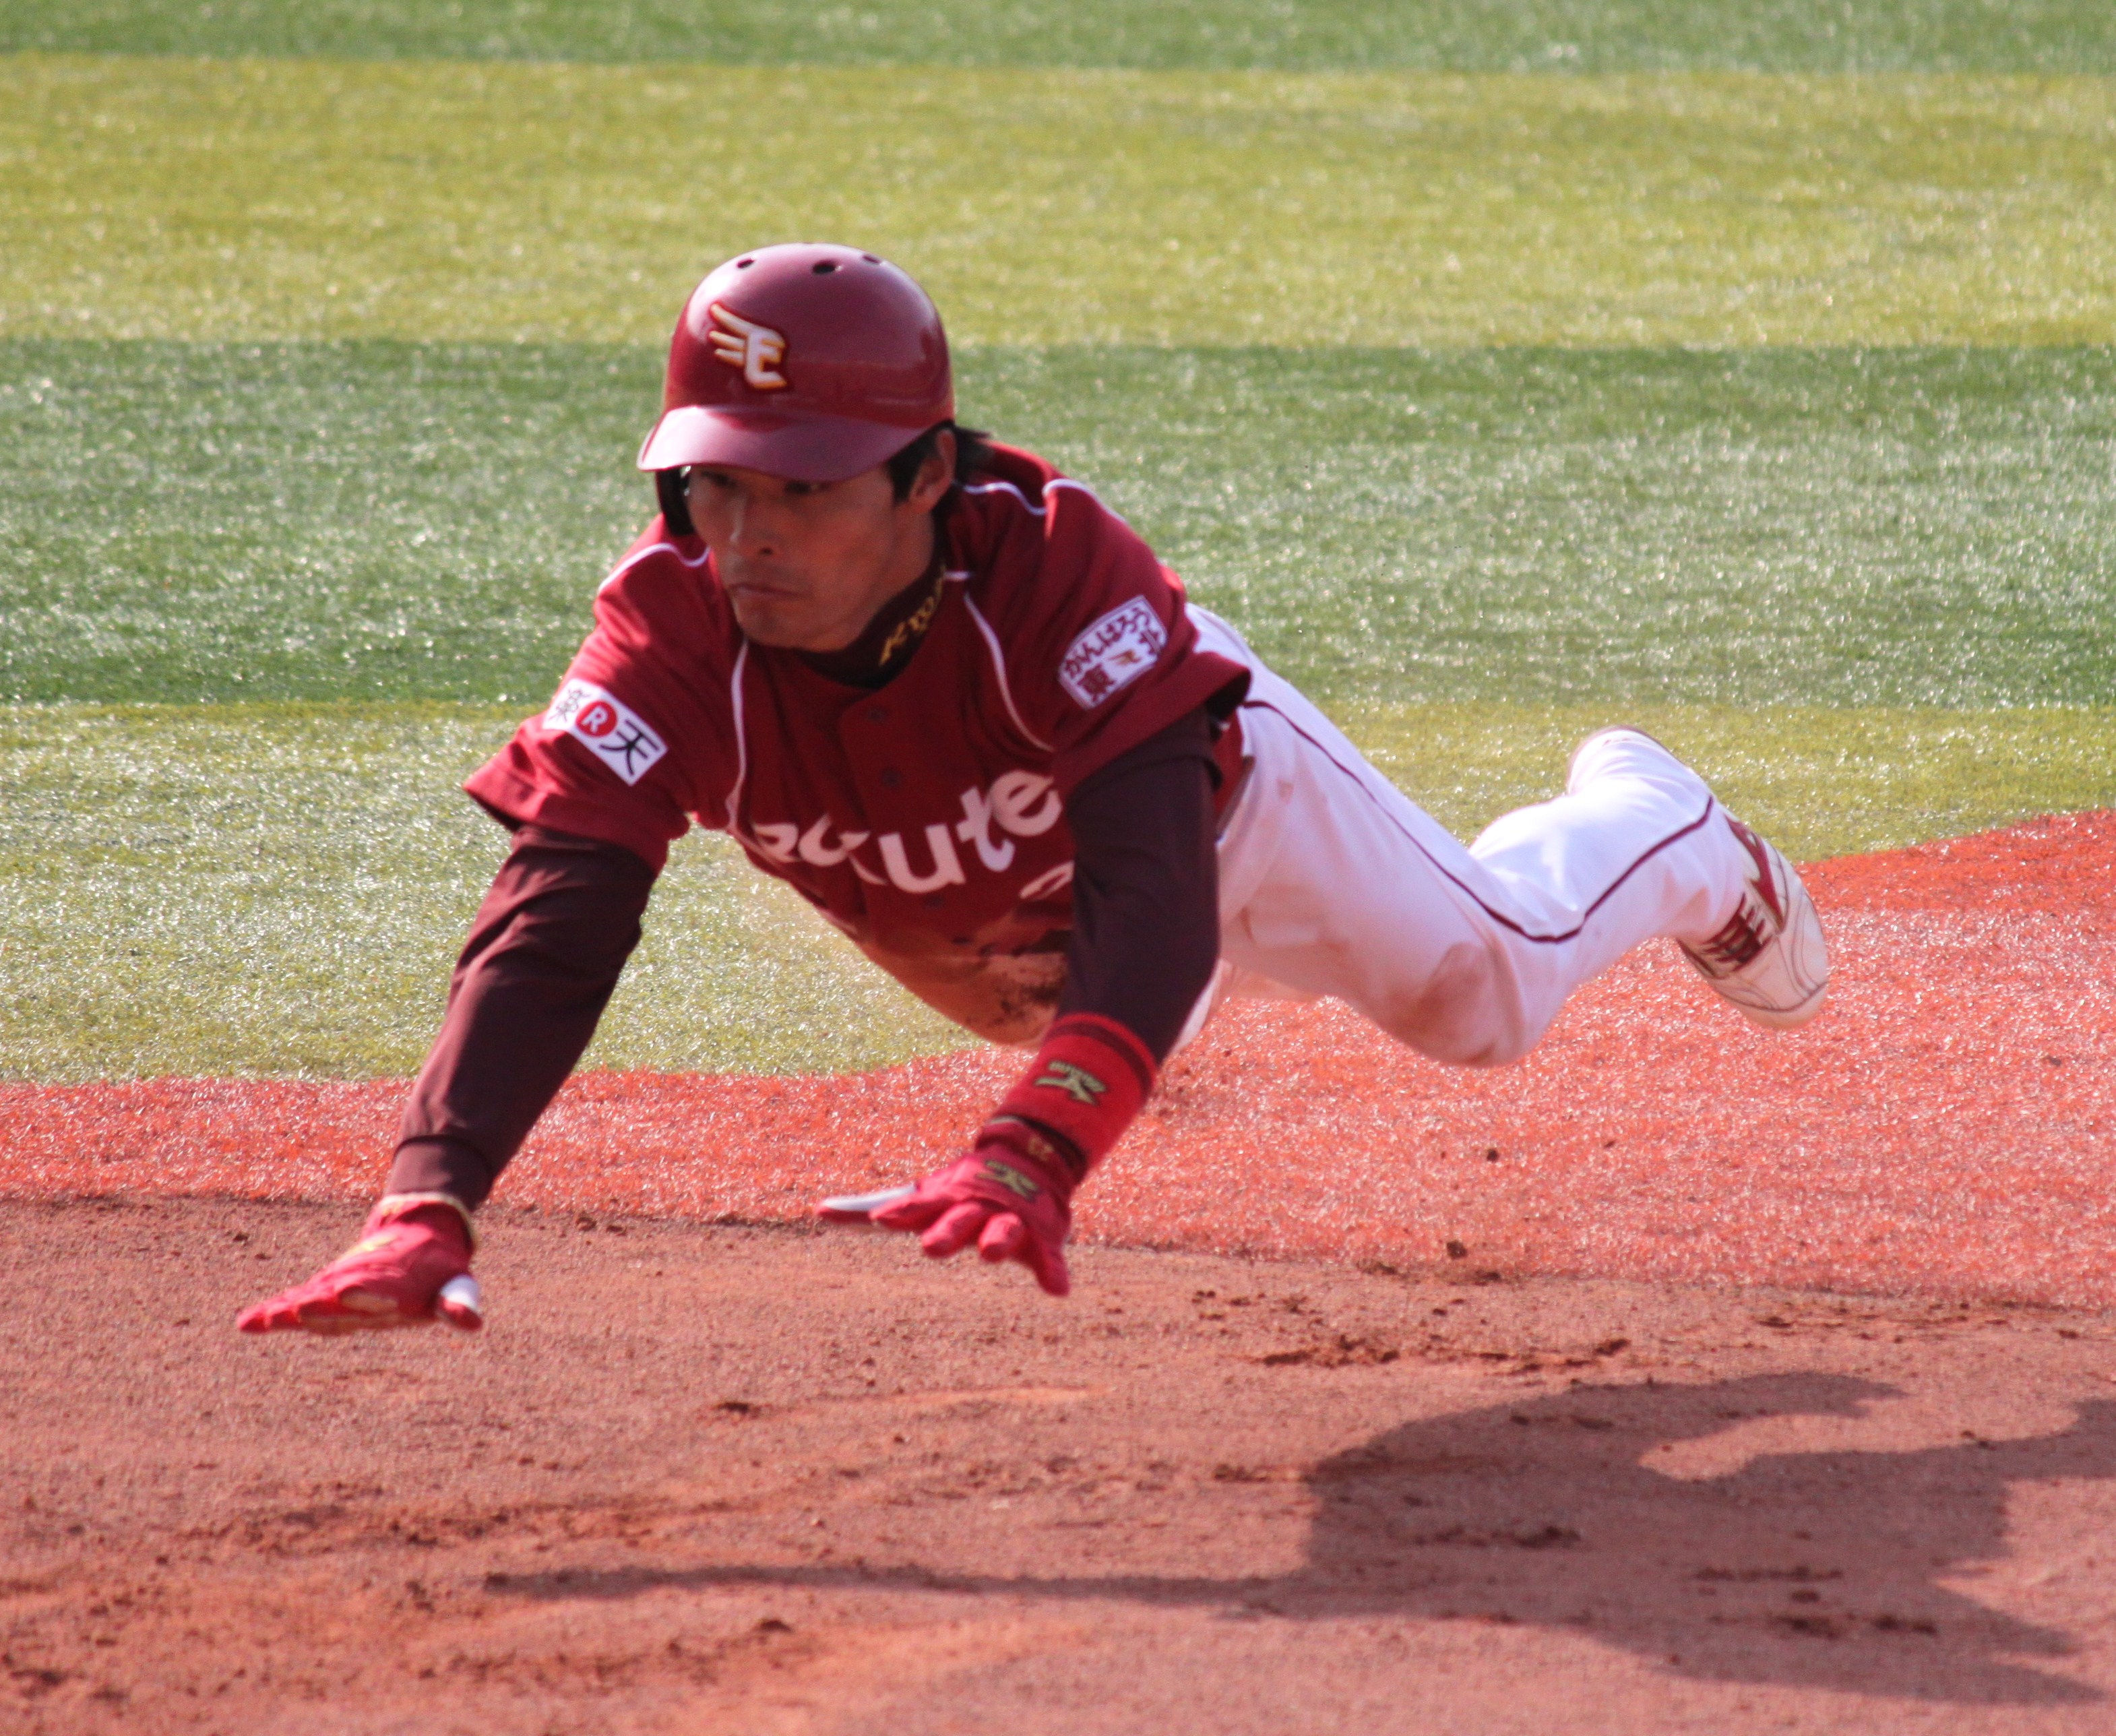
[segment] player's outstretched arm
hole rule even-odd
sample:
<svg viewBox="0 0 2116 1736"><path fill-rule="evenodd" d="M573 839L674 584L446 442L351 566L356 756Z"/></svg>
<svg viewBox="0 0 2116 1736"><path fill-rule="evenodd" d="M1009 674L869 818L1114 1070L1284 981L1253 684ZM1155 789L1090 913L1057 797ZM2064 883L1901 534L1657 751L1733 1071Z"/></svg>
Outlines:
<svg viewBox="0 0 2116 1736"><path fill-rule="evenodd" d="M387 1195L374 1207L356 1244L305 1282L245 1310L236 1324L246 1333L297 1329L324 1335L443 1322L460 1330L476 1331L483 1325L481 1292L469 1268L476 1242L469 1213L462 1203L445 1194Z"/></svg>
<svg viewBox="0 0 2116 1736"><path fill-rule="evenodd" d="M476 1240L470 1218L584 1051L637 937L655 872L623 848L526 825L494 878L459 960L442 1027L406 1104L389 1184L355 1246L306 1282L244 1310L237 1323L245 1333L299 1329L325 1334L439 1321L469 1331L483 1324L479 1289L469 1270Z"/></svg>
<svg viewBox="0 0 2116 1736"><path fill-rule="evenodd" d="M979 1133L970 1152L911 1187L881 1195L825 1200L821 1216L918 1233L928 1255L945 1258L973 1246L986 1260L1022 1263L1050 1295L1065 1296L1070 1283L1063 1252L1074 1190L1122 1135L1154 1088L1159 1066L1211 982L1218 950L1217 873L1209 781L1212 734L1202 714L1194 714L1084 783L1067 807L1077 849L1074 935L1061 1010L1029 1068Z"/></svg>

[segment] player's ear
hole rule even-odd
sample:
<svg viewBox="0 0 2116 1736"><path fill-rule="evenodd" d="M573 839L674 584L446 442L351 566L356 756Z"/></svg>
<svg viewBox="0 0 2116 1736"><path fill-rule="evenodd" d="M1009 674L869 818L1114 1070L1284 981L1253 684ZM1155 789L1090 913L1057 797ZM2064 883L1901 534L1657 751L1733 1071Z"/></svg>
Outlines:
<svg viewBox="0 0 2116 1736"><path fill-rule="evenodd" d="M952 429L944 427L936 431L932 450L923 458L906 497L907 503L920 512L932 511L946 495L954 479L957 453L956 437Z"/></svg>

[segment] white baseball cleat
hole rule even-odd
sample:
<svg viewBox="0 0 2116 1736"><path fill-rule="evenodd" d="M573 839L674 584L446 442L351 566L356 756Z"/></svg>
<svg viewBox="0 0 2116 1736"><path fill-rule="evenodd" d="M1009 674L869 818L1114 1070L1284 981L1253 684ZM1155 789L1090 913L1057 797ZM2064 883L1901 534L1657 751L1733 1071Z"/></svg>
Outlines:
<svg viewBox="0 0 2116 1736"><path fill-rule="evenodd" d="M1791 1029L1810 1020L1824 1006L1829 969L1826 944L1817 911L1796 873L1778 850L1722 810L1720 817L1753 862L1741 902L1727 924L1704 942L1681 943L1681 950L1712 987L1754 1023L1772 1029Z"/></svg>

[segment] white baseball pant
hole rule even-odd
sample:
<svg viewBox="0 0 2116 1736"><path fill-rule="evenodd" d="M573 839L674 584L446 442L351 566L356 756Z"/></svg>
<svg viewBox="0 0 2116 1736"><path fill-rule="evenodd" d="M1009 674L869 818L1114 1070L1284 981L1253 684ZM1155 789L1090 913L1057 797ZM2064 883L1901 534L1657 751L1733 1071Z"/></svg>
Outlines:
<svg viewBox="0 0 2116 1736"><path fill-rule="evenodd" d="M1193 608L1206 643L1253 669L1253 687L1240 712L1251 769L1219 843L1222 969L1182 1040L1193 1037L1218 998L1248 995L1341 998L1406 1044L1442 1062L1490 1066L1520 1057L1540 1038L1569 995L1640 942L1658 937L1702 942L1735 914L1749 863L1704 781L1650 739L1627 731L1594 738L1576 759L1566 795L1503 815L1466 847L1377 771L1313 704L1262 664L1225 622Z"/></svg>

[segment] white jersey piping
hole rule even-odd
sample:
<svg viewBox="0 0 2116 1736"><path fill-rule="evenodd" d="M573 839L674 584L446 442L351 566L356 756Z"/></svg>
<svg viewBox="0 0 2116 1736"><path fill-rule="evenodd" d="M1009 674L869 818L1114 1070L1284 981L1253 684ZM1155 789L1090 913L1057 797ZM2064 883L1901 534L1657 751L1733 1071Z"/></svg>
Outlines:
<svg viewBox="0 0 2116 1736"><path fill-rule="evenodd" d="M964 602L972 619L982 636L993 663L1002 699L1010 720L1024 738L1044 752L1054 752L1052 745L1028 728L1017 707L1009 683L1003 653L997 635L965 591Z"/></svg>
<svg viewBox="0 0 2116 1736"><path fill-rule="evenodd" d="M729 680L738 761L736 775L727 799L727 831L732 836L741 840L737 817L738 802L747 776L747 749L743 689L743 675L750 649L749 642L745 638L738 652Z"/></svg>
<svg viewBox="0 0 2116 1736"><path fill-rule="evenodd" d="M710 557L709 549L694 560L683 555L680 550L672 542L657 542L628 556L613 569L598 587L598 593L606 589L634 566L651 556L663 552L673 553L682 564L694 569L704 564Z"/></svg>
<svg viewBox="0 0 2116 1736"><path fill-rule="evenodd" d="M1017 486L1005 481L965 486L964 492L973 495L1002 492L1012 495L1026 511L1036 517L1046 516L1047 508L1030 504L1027 497ZM1073 489L1092 499L1097 498L1088 486L1074 479L1060 477L1056 478L1044 485L1041 493L1046 497L1053 490Z"/></svg>

